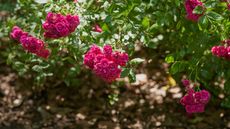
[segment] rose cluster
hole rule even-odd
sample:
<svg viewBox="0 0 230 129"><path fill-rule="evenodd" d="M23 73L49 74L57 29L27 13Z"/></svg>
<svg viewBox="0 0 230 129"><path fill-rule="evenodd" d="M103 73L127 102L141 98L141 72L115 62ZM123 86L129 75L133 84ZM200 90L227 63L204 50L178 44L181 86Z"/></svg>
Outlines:
<svg viewBox="0 0 230 129"><path fill-rule="evenodd" d="M20 38L23 36L28 36L28 33L23 31L22 29L17 26L14 26L11 33L10 34L11 38L15 40L20 41Z"/></svg>
<svg viewBox="0 0 230 129"><path fill-rule="evenodd" d="M203 7L203 3L201 1L197 0L186 0L185 3L185 7L187 14L187 19L194 21L198 21L199 19L203 14L194 14L193 11L197 6L199 6Z"/></svg>
<svg viewBox="0 0 230 129"><path fill-rule="evenodd" d="M223 42L225 46L213 46L211 50L213 55L215 55L215 56L224 58L228 60L230 59L230 39L227 40L222 41L222 44Z"/></svg>
<svg viewBox="0 0 230 129"><path fill-rule="evenodd" d="M212 47L212 50L211 50L213 54L214 55L218 57L221 57L226 59L230 59L230 47L228 46L229 47L221 46L216 46Z"/></svg>
<svg viewBox="0 0 230 129"><path fill-rule="evenodd" d="M204 112L205 107L208 102L209 102L210 98L211 97L209 92L205 90L195 91L191 88L188 88L187 93L186 95L181 98L180 102L185 108L187 113L191 114L194 113L199 113ZM186 87L188 86L187 84Z"/></svg>
<svg viewBox="0 0 230 129"><path fill-rule="evenodd" d="M80 23L79 17L76 15L71 15L69 14L65 16L61 14L58 14L50 12L47 15L45 23L42 24L44 31L45 29L44 36L47 38L57 38L64 37L75 31L76 28Z"/></svg>
<svg viewBox="0 0 230 129"><path fill-rule="evenodd" d="M50 53L51 52L47 49L46 49L43 41L34 37L30 35L26 32L22 31L22 29L17 26L14 26L11 33L10 32L11 38L13 38L15 40L19 41L25 50L31 53L35 54L40 57L47 58L49 57Z"/></svg>
<svg viewBox="0 0 230 129"><path fill-rule="evenodd" d="M109 45L105 45L102 49L96 45L92 45L90 49L84 56L84 64L94 71L95 74L100 77L107 82L111 82L120 77L121 71L121 67L126 65L126 64L128 61L128 55L127 53L123 53L116 51L113 52L112 47Z"/></svg>
<svg viewBox="0 0 230 129"><path fill-rule="evenodd" d="M187 113L191 114L192 113L199 113L204 112L205 107L206 105L209 101L210 97L210 93L208 91L204 90L203 90L196 92L192 89L188 91L187 95L184 96L180 101L180 102L185 108Z"/></svg>

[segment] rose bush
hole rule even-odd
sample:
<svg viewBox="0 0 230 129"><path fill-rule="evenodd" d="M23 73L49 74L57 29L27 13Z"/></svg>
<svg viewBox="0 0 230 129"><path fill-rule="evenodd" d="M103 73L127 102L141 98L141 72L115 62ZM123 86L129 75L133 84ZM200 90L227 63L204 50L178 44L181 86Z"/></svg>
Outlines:
<svg viewBox="0 0 230 129"><path fill-rule="evenodd" d="M117 0L112 1L102 0L57 0L27 0L29 1L18 0L12 15L1 24L1 35L8 38L10 33L12 38L7 44L0 44L3 46L7 46L5 50L1 51L2 57L7 59L7 63L13 67L21 76L31 75L30 77L35 79L36 85L42 85L51 80L58 80L67 84L65 85L81 85L81 80L80 76L94 77L96 75L108 82L114 82L119 77L128 76L130 81L135 81L135 77L134 70L137 64L145 60L140 57L134 59L133 54L137 46L157 51L161 58L165 58L165 61L171 65L169 72L172 75L179 81L184 74L188 80L192 80L196 83L202 84L199 89L195 89L193 93L187 93L184 97L189 96L194 100L198 99L193 97L207 91L211 92L205 97L212 95L217 98L221 93L226 95L222 103L223 107L230 107L230 98L228 97L230 93L230 70L228 69L229 63L229 48L228 43L218 45L222 42L228 41L230 37L230 20L229 1L208 0L210 1L200 0ZM182 99L182 105L184 105L189 113L199 112L203 111L207 102L189 105ZM22 51L21 46L15 42L21 42L22 45L26 52ZM91 75L91 71L86 69L85 65L93 71L95 75ZM45 41L47 45L43 45ZM220 86L224 84L224 88ZM150 54L149 59L152 58Z"/></svg>

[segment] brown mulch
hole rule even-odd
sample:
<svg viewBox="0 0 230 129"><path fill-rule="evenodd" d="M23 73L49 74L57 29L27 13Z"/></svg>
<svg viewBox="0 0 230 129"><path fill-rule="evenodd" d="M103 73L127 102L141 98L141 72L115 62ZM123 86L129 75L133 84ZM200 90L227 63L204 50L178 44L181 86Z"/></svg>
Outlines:
<svg viewBox="0 0 230 129"><path fill-rule="evenodd" d="M0 83L0 129L159 129L199 129L222 129L230 127L230 122L229 111L219 107L218 105L211 102L206 106L206 112L192 116L187 116L183 108L179 103L179 99L183 94L183 89L177 85L175 86L170 86L168 76L161 67L165 65L160 65L154 70L137 75L137 82L135 83L124 85L121 90L120 88L119 99L113 106L108 103L109 85L106 85L95 77L95 82L86 83L84 86L74 87L68 87L63 84L61 84L53 88L49 88L38 92L33 90L33 86L29 86L30 83L20 78L6 66L1 66Z"/></svg>

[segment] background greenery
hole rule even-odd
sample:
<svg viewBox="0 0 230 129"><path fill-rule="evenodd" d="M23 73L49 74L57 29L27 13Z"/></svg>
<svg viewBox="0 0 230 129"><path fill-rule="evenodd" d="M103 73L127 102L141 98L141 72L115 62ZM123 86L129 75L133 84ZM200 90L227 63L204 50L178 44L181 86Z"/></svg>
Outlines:
<svg viewBox="0 0 230 129"><path fill-rule="evenodd" d="M0 58L17 71L19 75L27 79L34 79L34 85L43 86L48 83L51 84L58 81L63 82L68 86L76 86L84 84L84 80L90 80L95 77L90 70L86 69L83 64L83 55L93 43L103 46L105 44L111 44L115 49L119 49L128 52L131 60L126 68L123 69L122 77L128 76L131 82L135 81L135 70L140 62L145 61L133 53L139 45L144 50L148 49L149 59L157 55L171 65L169 73L175 77L178 82L181 80L182 75L186 75L190 79L201 84L204 88L209 90L213 96L217 96L222 93L229 97L230 89L230 76L229 61L215 57L211 53L212 46L219 45L222 40L230 38L230 14L226 3L215 0L202 0L206 8L204 14L197 23L187 20L184 5L184 1L178 0L99 0L86 0L82 2L75 3L71 0L68 1L64 0L48 0L50 1L42 0L10 0L1 2L0 9L10 11L10 17L1 16L0 29ZM59 39L44 39L42 25L45 19L46 15L49 11L65 14L75 14L80 16L81 23L74 33L67 37ZM52 51L50 58L46 60L25 52L17 42L9 39L9 33L14 25L17 25L32 35L44 40ZM103 33L92 32L92 27L96 22L103 28ZM221 106L230 107L230 98L226 97ZM224 82L224 88L214 85ZM115 87L121 84L114 82ZM194 12L200 13L198 8Z"/></svg>

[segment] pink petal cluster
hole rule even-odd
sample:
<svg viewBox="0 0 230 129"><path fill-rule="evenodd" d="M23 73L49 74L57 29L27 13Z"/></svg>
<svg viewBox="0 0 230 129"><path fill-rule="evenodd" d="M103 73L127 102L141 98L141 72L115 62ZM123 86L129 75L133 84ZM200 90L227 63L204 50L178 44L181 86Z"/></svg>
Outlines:
<svg viewBox="0 0 230 129"><path fill-rule="evenodd" d="M30 35L26 32L22 31L18 26L14 26L11 33L10 34L12 39L19 41L25 50L31 53L35 54L40 57L47 58L49 57L50 53L50 51L46 49L45 50L44 42L41 40L34 37Z"/></svg>
<svg viewBox="0 0 230 129"><path fill-rule="evenodd" d="M11 38L15 40L19 41L22 36L28 36L28 33L23 31L22 30L22 29L17 26L14 26L11 33L10 34Z"/></svg>
<svg viewBox="0 0 230 129"><path fill-rule="evenodd" d="M218 57L224 58L225 59L230 60L230 40L228 39L221 42L225 45L223 46L213 46L211 50L212 54Z"/></svg>
<svg viewBox="0 0 230 129"><path fill-rule="evenodd" d="M50 11L47 15L45 23L42 24L44 31L45 29L44 36L47 38L58 38L67 36L71 33L74 32L77 27L80 23L79 18L77 15L73 15L67 14L69 15L64 16L60 14L56 14L51 12Z"/></svg>
<svg viewBox="0 0 230 129"><path fill-rule="evenodd" d="M209 102L210 98L211 97L209 92L205 90L198 91L196 92L192 89L190 89L186 95L181 98L180 102L185 108L187 113L191 114L194 113L199 113L204 112L205 107L208 102Z"/></svg>
<svg viewBox="0 0 230 129"><path fill-rule="evenodd" d="M128 61L128 55L127 53L123 53L116 51L113 52L112 47L109 45L105 45L102 49L96 45L92 45L90 49L84 56L84 64L94 71L95 74L100 77L107 82L111 82L120 77L121 71L121 66L125 66Z"/></svg>
<svg viewBox="0 0 230 129"><path fill-rule="evenodd" d="M96 23L93 27L93 31L101 33L103 31L101 27L97 24Z"/></svg>
<svg viewBox="0 0 230 129"><path fill-rule="evenodd" d="M197 0L186 0L185 3L185 8L187 13L187 17L186 15L187 19L197 22L196 21L200 20L198 19L204 14L194 14L193 11L197 6L202 6L203 8L203 3L201 1Z"/></svg>
<svg viewBox="0 0 230 129"><path fill-rule="evenodd" d="M190 81L186 79L182 80L182 82L185 87L188 87L190 85Z"/></svg>
<svg viewBox="0 0 230 129"><path fill-rule="evenodd" d="M224 47L226 46L213 46L211 52L212 50L212 54L218 57L220 57L226 59L230 59L230 46Z"/></svg>

